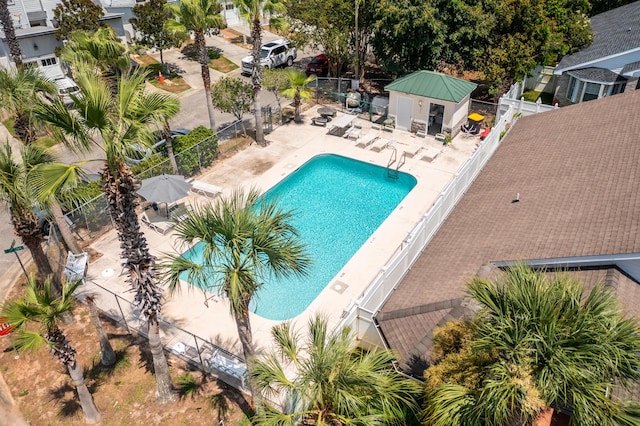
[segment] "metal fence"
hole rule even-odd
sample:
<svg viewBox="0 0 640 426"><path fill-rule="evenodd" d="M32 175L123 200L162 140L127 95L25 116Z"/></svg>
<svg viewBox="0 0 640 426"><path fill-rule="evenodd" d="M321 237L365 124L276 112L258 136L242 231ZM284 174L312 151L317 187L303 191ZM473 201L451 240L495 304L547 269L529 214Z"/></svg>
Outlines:
<svg viewBox="0 0 640 426"><path fill-rule="evenodd" d="M381 338L374 321L374 316L401 281L407 272L418 258L442 224L500 144L501 139L518 115L514 113L514 109L510 109L502 117L494 127L489 135L465 163L418 224L408 235L387 264L380 271L373 281L354 303L345 310L342 320L337 329L349 326L355 333L361 345L365 347L382 347L386 344Z"/></svg>
<svg viewBox="0 0 640 426"><path fill-rule="evenodd" d="M246 365L244 359L222 347L190 332L167 320L159 318L161 339L163 346L169 351L198 369L215 375L228 384L241 390L247 390L246 383ZM104 287L89 279L85 279L83 285L77 290L76 295L80 300L84 300L87 295L93 297L97 306L101 313L125 327L129 333L135 333L147 337L147 321L132 301ZM133 294L129 293L132 299Z"/></svg>

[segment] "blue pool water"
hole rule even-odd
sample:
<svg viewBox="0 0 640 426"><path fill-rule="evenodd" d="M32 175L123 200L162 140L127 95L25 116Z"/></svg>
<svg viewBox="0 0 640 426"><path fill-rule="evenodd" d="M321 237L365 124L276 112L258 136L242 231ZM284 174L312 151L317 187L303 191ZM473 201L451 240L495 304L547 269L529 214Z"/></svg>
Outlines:
<svg viewBox="0 0 640 426"><path fill-rule="evenodd" d="M293 224L297 228L313 262L307 276L267 281L258 292L251 306L252 311L265 318L273 320L285 320L301 314L405 197L417 182L412 175L400 172L397 180L388 178L386 168L336 155L319 155L310 160L263 195L267 199L276 198L282 210L294 210ZM183 255L195 261L199 256L199 244Z"/></svg>

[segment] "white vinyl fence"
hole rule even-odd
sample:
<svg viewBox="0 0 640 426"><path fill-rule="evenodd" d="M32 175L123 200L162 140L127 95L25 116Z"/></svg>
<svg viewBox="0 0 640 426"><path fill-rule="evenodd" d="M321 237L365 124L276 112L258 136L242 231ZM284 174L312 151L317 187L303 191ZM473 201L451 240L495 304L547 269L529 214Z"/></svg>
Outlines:
<svg viewBox="0 0 640 426"><path fill-rule="evenodd" d="M375 315L425 248L457 203L467 190L499 145L501 139L519 115L514 107L510 107L499 119L489 135L461 168L430 209L410 233L391 259L381 270L373 281L354 304L348 307L342 320L336 329L339 330L346 326L351 327L361 346L366 347L381 347L385 345L377 330L373 319Z"/></svg>

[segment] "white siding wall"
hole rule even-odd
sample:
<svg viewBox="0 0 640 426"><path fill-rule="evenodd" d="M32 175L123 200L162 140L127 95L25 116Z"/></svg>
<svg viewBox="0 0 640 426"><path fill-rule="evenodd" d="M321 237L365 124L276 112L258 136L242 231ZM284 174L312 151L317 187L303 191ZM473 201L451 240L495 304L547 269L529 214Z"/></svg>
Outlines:
<svg viewBox="0 0 640 426"><path fill-rule="evenodd" d="M468 110L470 95L468 95L458 104L451 102L391 91L389 93L389 108L388 113L389 117L395 118L397 114L397 108L398 96L407 97L413 99L413 107L412 116L413 120L428 123L429 118L430 104L444 105L444 114L442 126L443 131L451 132L464 123L468 114Z"/></svg>

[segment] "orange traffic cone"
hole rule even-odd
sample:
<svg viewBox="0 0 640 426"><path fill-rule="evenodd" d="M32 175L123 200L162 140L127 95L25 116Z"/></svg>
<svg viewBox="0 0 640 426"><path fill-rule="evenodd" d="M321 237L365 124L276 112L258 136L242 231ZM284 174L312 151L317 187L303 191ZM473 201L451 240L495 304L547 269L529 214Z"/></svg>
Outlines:
<svg viewBox="0 0 640 426"><path fill-rule="evenodd" d="M162 75L161 71L159 71L159 79L158 77L159 83L164 83L164 77Z"/></svg>

